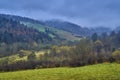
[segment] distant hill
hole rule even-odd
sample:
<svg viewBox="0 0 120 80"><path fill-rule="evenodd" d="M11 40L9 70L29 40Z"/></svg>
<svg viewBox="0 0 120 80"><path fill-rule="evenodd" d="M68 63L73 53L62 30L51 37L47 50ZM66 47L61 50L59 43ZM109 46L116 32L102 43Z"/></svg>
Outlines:
<svg viewBox="0 0 120 80"><path fill-rule="evenodd" d="M0 16L0 42L10 43L19 42L34 42L32 41L39 42L43 42L43 40L47 40L45 41L51 40L51 39L48 35L38 31L37 29L29 28L28 27L24 25L19 23L20 22L14 21L11 19L7 19L3 17Z"/></svg>
<svg viewBox="0 0 120 80"><path fill-rule="evenodd" d="M103 27L99 26L101 27L91 28L90 30L92 34L95 33L99 34L99 35L105 32L109 33L113 30L111 28Z"/></svg>
<svg viewBox="0 0 120 80"><path fill-rule="evenodd" d="M98 27L100 26L93 28L89 28L80 26L76 24L70 22L58 20L48 20L50 21L45 21L44 25L45 24L47 26L56 28L62 30L75 34L77 34L79 36L83 37L93 35L91 34L96 33L100 35L101 34L105 32L110 33L112 30L110 28L104 27L100 27L102 26Z"/></svg>
<svg viewBox="0 0 120 80"><path fill-rule="evenodd" d="M46 29L50 31L48 32L51 32L49 35L55 38L58 38L62 40L73 41L75 41L78 40L76 41L80 40L81 36L80 36L77 34L72 33L61 29L55 28L56 27L52 26L53 27L46 25L46 23L42 21L36 20L30 18L24 17L13 15L0 14L0 16L5 17L5 18L14 20L19 22L27 26L27 27L31 27L40 31L40 32L44 32L45 34Z"/></svg>
<svg viewBox="0 0 120 80"><path fill-rule="evenodd" d="M49 21L45 21L44 25L45 24L47 26L52 27L66 31L71 33L76 34L80 36L87 36L89 34L90 30L88 28L84 28L76 24L70 22L58 20L51 20Z"/></svg>
<svg viewBox="0 0 120 80"><path fill-rule="evenodd" d="M50 29L48 30L56 35L50 34L50 35L54 36L58 36L62 39L69 40L71 41L78 40L82 37L89 36L93 34L94 33L103 34L101 33L106 32L108 33L112 30L109 28L103 27L89 28L85 27L87 28L78 25L71 22L64 21L60 20L51 20L43 21L35 20L30 18L24 17L13 15L0 14L0 16L10 19L17 21L29 27L32 27L40 31L45 32L46 29Z"/></svg>
<svg viewBox="0 0 120 80"><path fill-rule="evenodd" d="M33 19L25 17L23 17L15 15L2 14L0 14L0 16L8 19L12 19L12 20L20 22L21 21L33 23L37 23L43 25L45 24L41 21L40 21Z"/></svg>

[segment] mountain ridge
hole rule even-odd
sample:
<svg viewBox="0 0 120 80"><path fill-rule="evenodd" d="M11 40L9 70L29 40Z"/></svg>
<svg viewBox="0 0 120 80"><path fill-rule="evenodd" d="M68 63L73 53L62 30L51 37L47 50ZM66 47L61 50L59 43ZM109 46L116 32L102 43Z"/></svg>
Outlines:
<svg viewBox="0 0 120 80"><path fill-rule="evenodd" d="M104 32L108 32L108 33L112 31L112 29L102 26L97 27L93 28L83 27L74 23L67 21L60 20L56 19L52 20L47 20L43 21L37 20L31 18L18 16L16 15L2 14L0 14L0 16L4 16L5 18L12 19L16 21L25 22L33 23L34 24L38 24L45 27L46 28L54 28L58 30L62 30L70 33L76 35L74 36L82 37L92 35L94 33L102 34ZM34 26L33 27L34 29Z"/></svg>

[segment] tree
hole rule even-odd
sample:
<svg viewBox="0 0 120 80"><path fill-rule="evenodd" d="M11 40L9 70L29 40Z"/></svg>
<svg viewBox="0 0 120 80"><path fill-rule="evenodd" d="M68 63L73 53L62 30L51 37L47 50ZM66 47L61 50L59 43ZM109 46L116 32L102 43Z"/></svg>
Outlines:
<svg viewBox="0 0 120 80"><path fill-rule="evenodd" d="M31 61L34 61L36 58L35 52L33 52L29 55L28 55L27 59Z"/></svg>
<svg viewBox="0 0 120 80"><path fill-rule="evenodd" d="M91 38L93 41L93 42L97 41L98 37L98 35L99 34L95 33L91 36Z"/></svg>
<svg viewBox="0 0 120 80"><path fill-rule="evenodd" d="M110 37L112 37L116 36L116 32L114 31L113 31L110 33Z"/></svg>
<svg viewBox="0 0 120 80"><path fill-rule="evenodd" d="M120 49L118 50L117 50L112 53L112 57L114 58L116 62L120 63Z"/></svg>
<svg viewBox="0 0 120 80"><path fill-rule="evenodd" d="M102 48L103 48L103 43L99 40L97 40L94 44L95 51L98 53L100 53Z"/></svg>
<svg viewBox="0 0 120 80"><path fill-rule="evenodd" d="M102 50L103 52L103 43L99 40L97 40L94 44L94 48L97 58L98 62L103 62L103 58L106 56L104 56Z"/></svg>
<svg viewBox="0 0 120 80"><path fill-rule="evenodd" d="M93 44L91 40L87 39L83 39L79 41L81 42L74 48L76 49L73 49L73 52L71 57L72 61L72 64L76 66L85 65L89 63L91 64L95 62L94 61L93 58L94 60L93 48Z"/></svg>
<svg viewBox="0 0 120 80"><path fill-rule="evenodd" d="M107 54L111 53L112 49L111 51L111 43L112 43L107 33L105 31L103 34L102 32L101 38L102 39L100 39L103 44L103 48L104 48L106 54Z"/></svg>

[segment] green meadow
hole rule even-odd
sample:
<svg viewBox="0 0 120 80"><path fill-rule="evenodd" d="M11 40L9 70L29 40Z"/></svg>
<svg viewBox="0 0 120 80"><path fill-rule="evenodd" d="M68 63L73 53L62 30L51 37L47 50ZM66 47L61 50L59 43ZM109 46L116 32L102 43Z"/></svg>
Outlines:
<svg viewBox="0 0 120 80"><path fill-rule="evenodd" d="M41 69L27 70L23 71L7 72L1 72L0 75L0 80L120 80L120 64L112 63L102 63L104 64L99 64L86 66L82 67L70 68L72 67L56 68L49 68Z"/></svg>

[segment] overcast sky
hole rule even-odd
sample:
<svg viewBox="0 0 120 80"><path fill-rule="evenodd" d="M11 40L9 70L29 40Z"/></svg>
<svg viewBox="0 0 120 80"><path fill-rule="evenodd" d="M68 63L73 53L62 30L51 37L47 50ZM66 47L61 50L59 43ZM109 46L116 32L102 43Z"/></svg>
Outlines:
<svg viewBox="0 0 120 80"><path fill-rule="evenodd" d="M120 25L120 0L0 0L0 13L12 14L17 15L24 16L40 20L53 19L60 19L73 22L81 25L87 27L105 26L108 27L115 27Z"/></svg>

